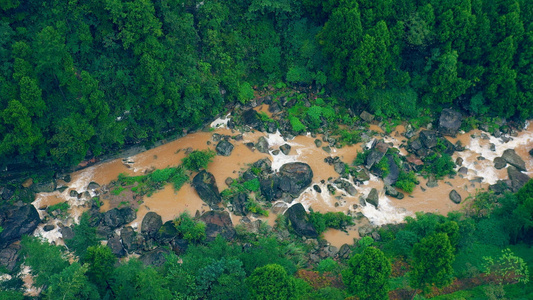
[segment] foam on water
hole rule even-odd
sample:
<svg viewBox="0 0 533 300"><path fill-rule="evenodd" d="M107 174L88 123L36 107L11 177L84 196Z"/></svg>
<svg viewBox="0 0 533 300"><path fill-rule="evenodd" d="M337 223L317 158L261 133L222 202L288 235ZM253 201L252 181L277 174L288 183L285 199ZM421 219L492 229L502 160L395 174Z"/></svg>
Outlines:
<svg viewBox="0 0 533 300"><path fill-rule="evenodd" d="M404 210L398 209L391 205L390 199L381 192L379 198L379 205L377 209L373 205L369 204L365 206L361 207L361 211L365 217L367 217L372 224L377 225L381 225L393 223L394 224L403 222L406 216L409 216L413 214Z"/></svg>
<svg viewBox="0 0 533 300"><path fill-rule="evenodd" d="M228 122L230 119L230 114L225 115L227 116L217 118L217 119L210 124L210 127L215 128L222 128L226 127Z"/></svg>

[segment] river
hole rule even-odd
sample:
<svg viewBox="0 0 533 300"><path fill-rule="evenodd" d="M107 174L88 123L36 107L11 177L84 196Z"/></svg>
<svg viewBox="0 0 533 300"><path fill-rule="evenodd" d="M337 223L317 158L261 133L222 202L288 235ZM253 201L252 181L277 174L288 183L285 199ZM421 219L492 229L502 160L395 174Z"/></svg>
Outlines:
<svg viewBox="0 0 533 300"><path fill-rule="evenodd" d="M420 183L411 194L400 200L388 197L380 192L380 208L376 209L370 205L358 209L368 218L349 228L347 233L336 230L327 230L323 236L333 245L339 247L344 243L353 244L353 239L359 237L357 228L368 221L376 225L402 222L406 216L412 216L418 211L446 214L451 211L460 209L464 204L464 199L498 180L508 178L505 169L497 170L493 167L492 159L500 155L507 149L513 149L525 160L528 176L533 176L533 161L528 153L533 146L533 125L529 125L506 143L491 136L488 140L481 137L484 132L477 130L460 134L455 138L445 137L453 143L460 139L467 150L455 153L452 158L463 157L463 165L469 169L466 176L440 180L437 187L431 188L426 187L427 179L419 178ZM321 187L323 193L318 193L310 187L290 204L301 203L308 209L323 212L331 211L354 212L354 204L358 204L360 196L366 196L373 187L382 192L383 182L373 175L370 180L356 187L358 192L354 197L340 190L333 196L328 193L326 185L320 182L339 177L332 166L324 162L324 158L331 156L339 156L342 161L350 164L365 145L359 144L344 147L340 149L333 148L330 154L315 146L314 139L311 135L299 136L286 142L279 133L271 134L255 131L243 133L243 141L231 141L235 146L230 157L216 156L208 169L215 177L219 190L226 188L225 181L227 177L237 178L240 171L246 170L249 164L263 158L270 158L273 169L279 169L284 163L298 161L304 162L310 165L314 173L313 182ZM44 217L44 207L65 201L70 203L70 217L65 220L52 220L47 223L56 225L56 229L45 232L42 223L34 234L43 236L52 242L62 244L61 235L57 226L59 222L68 225L78 221L82 212L88 209L86 203L93 195L89 192L84 194L90 181L105 185L116 179L120 173L138 175L150 170L179 165L184 157L187 148L202 150L207 149L214 149L216 144L212 140L213 133L233 136L240 133L223 127L228 118L223 118L212 123L213 131L192 133L173 141L129 157L102 162L70 174L72 179L69 183L58 182L69 187L62 192L40 193L33 204ZM170 185L148 197L138 206L137 219L130 224L134 227L139 227L143 217L149 210L160 214L164 222L173 219L183 212L188 210L193 216L196 211L203 212L210 208L200 199L193 188L187 182L177 193ZM288 155L280 154L266 154L250 150L244 143L255 142L261 135L266 137L272 150L278 149L282 144L286 143L293 147ZM404 128L400 125L391 134L384 137L385 141L398 146L407 140L402 135ZM452 202L448 196L453 188L461 195L463 202L459 205ZM103 199L102 212L111 209L121 204ZM71 190L81 193L82 197L70 197ZM265 219L271 226L276 218L272 215ZM372 125L372 130L383 133L378 126ZM234 224L239 222L240 218L232 215ZM495 152L490 149L490 143L495 144ZM406 155L405 149L401 149L401 154ZM482 155L486 160L477 160ZM477 177L484 177L479 183ZM263 111L268 111L263 107L259 107Z"/></svg>

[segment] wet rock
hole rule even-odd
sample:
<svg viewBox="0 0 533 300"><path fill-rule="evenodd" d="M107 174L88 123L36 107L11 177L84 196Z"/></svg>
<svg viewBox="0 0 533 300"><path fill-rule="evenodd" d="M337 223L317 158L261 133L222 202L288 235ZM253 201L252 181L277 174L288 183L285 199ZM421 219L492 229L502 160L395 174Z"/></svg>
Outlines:
<svg viewBox="0 0 533 300"><path fill-rule="evenodd" d="M277 129L277 127L276 123L272 122L267 122L266 127L267 134L268 133L275 133Z"/></svg>
<svg viewBox="0 0 533 300"><path fill-rule="evenodd" d="M309 220L308 215L305 209L301 203L296 203L287 210L284 215L286 216L289 223L297 234L310 238L314 238L318 237L318 233L315 228L313 224Z"/></svg>
<svg viewBox="0 0 533 300"><path fill-rule="evenodd" d="M465 147L463 146L461 141L459 139L455 144L454 146L455 150L456 151L461 152L465 150Z"/></svg>
<svg viewBox="0 0 533 300"><path fill-rule="evenodd" d="M232 198L231 202L233 205L233 209L234 214L240 216L244 216L247 214L247 210L246 206L248 199L247 194L243 193L239 193Z"/></svg>
<svg viewBox="0 0 533 300"><path fill-rule="evenodd" d="M259 152L268 154L269 152L269 145L267 140L265 137L261 136L262 137L259 137L258 141L255 145L255 147Z"/></svg>
<svg viewBox="0 0 533 300"><path fill-rule="evenodd" d="M261 194L266 198L264 199L268 201L272 201L277 198L276 197L277 192L279 188L279 178L276 176L272 176L261 180L260 183Z"/></svg>
<svg viewBox="0 0 533 300"><path fill-rule="evenodd" d="M321 188L317 185L315 185L317 184L313 185L313 189L318 193L321 193L322 192Z"/></svg>
<svg viewBox="0 0 533 300"><path fill-rule="evenodd" d="M281 152L285 155L289 155L289 154L291 150L291 146L287 144L285 144L281 146L280 147Z"/></svg>
<svg viewBox="0 0 533 300"><path fill-rule="evenodd" d="M343 188L349 195L354 196L357 194L357 189L351 184L347 182L344 183Z"/></svg>
<svg viewBox="0 0 533 300"><path fill-rule="evenodd" d="M31 178L26 179L22 184L22 187L27 188L31 187L33 184L33 179Z"/></svg>
<svg viewBox="0 0 533 300"><path fill-rule="evenodd" d="M18 260L21 247L19 244L12 244L5 248L0 250L0 267L1 267L5 268L8 272L12 272L15 268Z"/></svg>
<svg viewBox="0 0 533 300"><path fill-rule="evenodd" d="M321 147L322 145L322 141L319 139L315 139L314 142L317 148Z"/></svg>
<svg viewBox="0 0 533 300"><path fill-rule="evenodd" d="M249 181L254 179L258 177L250 170L252 169L248 169L248 170L244 172L242 176L245 181Z"/></svg>
<svg viewBox="0 0 533 300"><path fill-rule="evenodd" d="M400 192L393 187L389 185L385 185L384 187L385 193L386 195L397 198L399 194L401 194Z"/></svg>
<svg viewBox="0 0 533 300"><path fill-rule="evenodd" d="M71 197L77 198L79 194L78 193L78 192L74 190L70 190L69 195Z"/></svg>
<svg viewBox="0 0 533 300"><path fill-rule="evenodd" d="M43 228L44 231L47 232L52 230L56 227L54 225L48 224L49 225L45 225Z"/></svg>
<svg viewBox="0 0 533 300"><path fill-rule="evenodd" d="M256 110L250 109L245 111L244 111L242 115L243 123L257 130L259 130L262 126L262 122L259 115Z"/></svg>
<svg viewBox="0 0 533 300"><path fill-rule="evenodd" d="M285 213L285 212L288 208L288 203L280 201L278 202L277 202L272 206L271 211L272 213L276 214L276 215Z"/></svg>
<svg viewBox="0 0 533 300"><path fill-rule="evenodd" d="M511 187L513 192L516 192L530 180L529 176L521 172L517 168L513 166L509 166L507 169L508 176L511 181Z"/></svg>
<svg viewBox="0 0 533 300"><path fill-rule="evenodd" d="M331 148L328 146L324 146L326 147L322 147L323 151L324 151L329 154L331 153Z"/></svg>
<svg viewBox="0 0 533 300"><path fill-rule="evenodd" d="M272 153L273 156L277 156L280 152L280 150L273 150Z"/></svg>
<svg viewBox="0 0 533 300"><path fill-rule="evenodd" d="M395 197L400 200L404 198L405 195L401 192L398 192L397 196Z"/></svg>
<svg viewBox="0 0 533 300"><path fill-rule="evenodd" d="M496 147L494 143L490 143L489 145L489 149L494 152L495 150L496 152Z"/></svg>
<svg viewBox="0 0 533 300"><path fill-rule="evenodd" d="M426 184L427 187L430 188L436 187L438 186L438 182L435 177L434 175L430 175L427 183Z"/></svg>
<svg viewBox="0 0 533 300"><path fill-rule="evenodd" d="M327 187L326 185L328 192L332 195L334 195L336 192L336 188L331 184L327 184Z"/></svg>
<svg viewBox="0 0 533 300"><path fill-rule="evenodd" d="M157 240L161 243L168 243L178 235L178 232L175 226L173 221L169 220L169 221L165 222L160 228L157 233Z"/></svg>
<svg viewBox="0 0 533 300"><path fill-rule="evenodd" d="M502 194L506 191L512 190L511 189L512 183L510 180L499 180L494 184L489 186L489 190L494 192L497 195Z"/></svg>
<svg viewBox="0 0 533 300"><path fill-rule="evenodd" d="M366 202L372 205L377 208L378 208L379 204L379 195L377 189L374 188L373 187L366 198Z"/></svg>
<svg viewBox="0 0 533 300"><path fill-rule="evenodd" d="M216 151L218 155L225 156L230 156L233 149L234 149L234 145L229 142L225 140L221 140L217 145L216 147Z"/></svg>
<svg viewBox="0 0 533 300"><path fill-rule="evenodd" d="M373 231L375 232L372 232L371 236L374 240L375 241L381 241L381 237L379 233L377 231Z"/></svg>
<svg viewBox="0 0 533 300"><path fill-rule="evenodd" d="M463 174L464 175L468 173L468 169L465 167L461 167L458 169L458 173L461 174Z"/></svg>
<svg viewBox="0 0 533 300"><path fill-rule="evenodd" d="M360 118L366 122L369 123L373 121L374 119L374 115L371 114L365 111L364 111L360 114Z"/></svg>
<svg viewBox="0 0 533 300"><path fill-rule="evenodd" d="M502 157L506 162L515 167L520 171L526 171L526 168L525 163L520 156L517 155L514 149L508 149L503 152Z"/></svg>
<svg viewBox="0 0 533 300"><path fill-rule="evenodd" d="M93 190L95 190L101 187L100 186L98 183L94 182L90 182L88 186L87 185L87 189L88 191Z"/></svg>
<svg viewBox="0 0 533 300"><path fill-rule="evenodd" d="M10 200L13 196L15 192L15 190L13 187L7 186L6 187L0 188L1 196L2 194L2 199L8 201L6 200Z"/></svg>
<svg viewBox="0 0 533 300"><path fill-rule="evenodd" d="M336 172L341 175L345 174L346 172L346 164L344 162L340 161L338 161L333 164L335 172Z"/></svg>
<svg viewBox="0 0 533 300"><path fill-rule="evenodd" d="M362 182L370 180L370 174L367 169L361 169L361 170L357 172L354 178L354 180L358 182Z"/></svg>
<svg viewBox="0 0 533 300"><path fill-rule="evenodd" d="M160 247L145 253L139 257L139 260L146 266L152 266L159 267L163 265L166 261L166 256L170 255L170 251L164 248Z"/></svg>
<svg viewBox="0 0 533 300"><path fill-rule="evenodd" d="M501 169L505 167L506 167L507 163L502 157L496 157L493 162L496 169Z"/></svg>
<svg viewBox="0 0 533 300"><path fill-rule="evenodd" d="M35 207L29 203L18 207L14 206L5 206L0 209L0 226L4 229L0 234L0 249L4 248L13 242L20 239L24 235L33 233L33 232L41 221L38 213Z"/></svg>
<svg viewBox="0 0 533 300"><path fill-rule="evenodd" d="M532 156L533 158L533 147L529 152L530 156Z"/></svg>
<svg viewBox="0 0 533 300"><path fill-rule="evenodd" d="M69 240L73 238L74 238L75 234L71 227L63 227L59 229L62 236L63 240Z"/></svg>
<svg viewBox="0 0 533 300"><path fill-rule="evenodd" d="M234 179L230 177L227 177L225 181L225 183L228 187L229 186L233 183Z"/></svg>
<svg viewBox="0 0 533 300"><path fill-rule="evenodd" d="M439 120L438 129L441 134L455 137L461 125L462 119L462 115L460 112L450 109L444 109L441 114Z"/></svg>
<svg viewBox="0 0 533 300"><path fill-rule="evenodd" d="M54 191L56 189L57 185L55 180L51 179L50 179L43 182L40 182L33 185L32 190L36 193L42 193L40 192L46 193L50 193Z"/></svg>
<svg viewBox="0 0 533 300"><path fill-rule="evenodd" d="M213 142L217 142L221 141L222 137L223 136L217 133L214 133L211 138Z"/></svg>
<svg viewBox="0 0 533 300"><path fill-rule="evenodd" d="M377 147L377 146L373 148L367 157L365 162L365 166L368 170L369 169L375 164L376 164L384 157L387 150L389 146L383 143L381 143L381 145L385 145L387 146Z"/></svg>
<svg viewBox="0 0 533 300"><path fill-rule="evenodd" d="M195 189L201 199L211 207L216 207L221 201L221 199L215 178L211 173L202 170L193 178L192 185Z"/></svg>
<svg viewBox="0 0 533 300"><path fill-rule="evenodd" d="M423 145L420 139L415 139L411 141L410 140L409 147L416 152L417 151L423 148Z"/></svg>
<svg viewBox="0 0 533 300"><path fill-rule="evenodd" d="M279 176L282 181L287 180L290 184L290 194L294 196L298 196L302 192L308 187L309 187L312 181L313 175L311 168L308 164L300 162L294 162L285 164L280 168L279 172Z"/></svg>
<svg viewBox="0 0 533 300"><path fill-rule="evenodd" d="M476 159L479 161L485 160L485 157L481 156L478 156Z"/></svg>
<svg viewBox="0 0 533 300"><path fill-rule="evenodd" d="M338 257L344 259L346 259L350 257L351 255L351 250L349 245L347 244L343 244L340 248L337 254Z"/></svg>
<svg viewBox="0 0 533 300"><path fill-rule="evenodd" d="M384 179L384 183L389 185L393 185L398 179L400 173L400 169L399 167L396 163L392 155L386 155L388 166L389 173L388 174Z"/></svg>
<svg viewBox="0 0 533 300"><path fill-rule="evenodd" d="M271 167L272 163L268 158L264 158L255 162L252 166L261 170L262 172L271 173L272 171Z"/></svg>
<svg viewBox="0 0 533 300"><path fill-rule="evenodd" d="M370 235L372 233L373 229L374 228L370 225L364 225L358 228L358 232L360 236L360 237L364 237Z"/></svg>
<svg viewBox="0 0 533 300"><path fill-rule="evenodd" d="M136 214L134 210L129 207L119 209L115 208L108 211L103 214L103 225L114 229L131 222L136 219Z"/></svg>
<svg viewBox="0 0 533 300"><path fill-rule="evenodd" d="M127 226L123 228L122 229L120 233L120 234L123 246L127 251L131 252L135 250L136 250L136 246L135 241L136 233L131 226Z"/></svg>
<svg viewBox="0 0 533 300"><path fill-rule="evenodd" d="M450 190L449 196L450 200L455 203L458 204L460 203L462 199L460 195L456 190L452 190L451 192Z"/></svg>
<svg viewBox="0 0 533 300"><path fill-rule="evenodd" d="M273 102L270 106L268 110L270 110L268 111L274 114L275 113L279 113L281 110L280 106L277 102Z"/></svg>
<svg viewBox="0 0 533 300"><path fill-rule="evenodd" d="M458 157L457 158L455 162L456 165L460 167L461 166L462 166L464 160L462 159L464 158Z"/></svg>
<svg viewBox="0 0 533 300"><path fill-rule="evenodd" d="M154 212L148 212L144 217L141 226L141 233L147 236L152 238L156 237L157 234L162 225L162 220L161 216Z"/></svg>
<svg viewBox="0 0 533 300"><path fill-rule="evenodd" d="M116 256L120 258L126 255L126 252L120 240L120 238L118 235L114 234L113 235L113 236L109 238L108 239L107 245L111 250L112 253Z"/></svg>
<svg viewBox="0 0 533 300"><path fill-rule="evenodd" d="M220 235L228 240L232 240L236 233L234 228L230 217L228 213L224 211L210 211L203 214L199 219L205 223L206 223L206 242L210 242L215 240L216 236Z"/></svg>
<svg viewBox="0 0 533 300"><path fill-rule="evenodd" d="M426 148L431 149L437 146L438 141L437 136L435 131L427 130L425 130L420 132L420 139L422 143Z"/></svg>

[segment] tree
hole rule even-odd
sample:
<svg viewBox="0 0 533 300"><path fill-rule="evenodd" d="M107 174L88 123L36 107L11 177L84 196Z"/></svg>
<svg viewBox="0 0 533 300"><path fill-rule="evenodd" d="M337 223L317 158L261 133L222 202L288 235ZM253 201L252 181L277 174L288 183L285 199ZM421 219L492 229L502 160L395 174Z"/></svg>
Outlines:
<svg viewBox="0 0 533 300"><path fill-rule="evenodd" d="M95 227L91 227L89 223L90 222L88 213L85 213L81 216L79 224L73 226L74 237L71 239L65 239L65 243L70 250L76 253L81 259L85 259L86 254L90 247L97 245L100 239L97 236Z"/></svg>
<svg viewBox="0 0 533 300"><path fill-rule="evenodd" d="M54 300L67 300L90 299L100 299L97 291L94 285L90 283L85 275L88 269L88 265L81 265L77 262L74 262L73 264L63 270L61 273L53 275L50 279L50 285L44 294L46 295L47 299Z"/></svg>
<svg viewBox="0 0 533 300"><path fill-rule="evenodd" d="M391 272L391 264L382 251L374 247L367 247L362 254L356 254L350 258L347 269L343 271L342 276L344 284L347 286L348 292L356 295L361 299L388 299L388 283Z"/></svg>
<svg viewBox="0 0 533 300"><path fill-rule="evenodd" d="M262 267L256 268L247 280L250 290L250 298L254 300L274 300L295 299L295 286L292 277L289 276L284 268L277 264L269 264Z"/></svg>
<svg viewBox="0 0 533 300"><path fill-rule="evenodd" d="M203 151L196 150L192 152L186 157L182 159L183 165L187 170L192 171L198 171L201 169L207 169L208 164L212 162L215 155L214 151L210 149Z"/></svg>
<svg viewBox="0 0 533 300"><path fill-rule="evenodd" d="M68 261L64 258L62 250L60 247L52 245L47 242L35 237L26 236L22 238L21 244L23 253L26 255L25 264L31 267L32 273L34 276L34 284L37 286L48 286L52 281L52 276L60 273L69 266Z"/></svg>
<svg viewBox="0 0 533 300"><path fill-rule="evenodd" d="M110 279L114 269L114 266L117 260L116 256L112 253L110 248L100 245L96 246L90 246L87 250L85 257L84 262L88 264L88 268L86 274L89 280L96 285L101 293L102 298L103 296L103 292L108 288Z"/></svg>
<svg viewBox="0 0 533 300"><path fill-rule="evenodd" d="M196 285L197 295L202 299L246 299L248 294L248 290L245 284L245 279L246 275L242 267L242 262L237 259L229 259L223 258L220 260L214 262L199 270L196 279L197 284Z"/></svg>
<svg viewBox="0 0 533 300"><path fill-rule="evenodd" d="M439 289L452 283L453 279L453 271L452 264L455 258L451 244L446 233L435 233L424 238L418 243L413 246L413 257L411 265L412 269L410 273L410 285L416 289L421 289L426 293L432 285L436 285Z"/></svg>

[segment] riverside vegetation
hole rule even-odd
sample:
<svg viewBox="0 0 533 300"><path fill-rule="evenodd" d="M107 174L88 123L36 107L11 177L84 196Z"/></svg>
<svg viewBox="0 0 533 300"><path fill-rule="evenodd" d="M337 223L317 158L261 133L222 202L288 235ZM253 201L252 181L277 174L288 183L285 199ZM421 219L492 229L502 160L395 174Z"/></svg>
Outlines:
<svg viewBox="0 0 533 300"><path fill-rule="evenodd" d="M0 67L0 166L6 170L1 187L0 234L6 237L11 204L32 202L34 194L19 186L30 174L39 185L58 172L74 167L80 162L136 145L150 145L156 141L199 128L229 108L242 109L261 97L269 97L272 105L286 108L279 120L260 113L262 130L272 124L291 134L331 132L341 146L358 143L366 131L361 111L371 111L387 128L407 118L415 129L428 123L445 108L453 107L468 116L462 126L474 128L488 122L488 132L508 131L510 122L501 123L502 118L519 123L533 116L533 2L525 0L478 1L400 0L370 1L365 0L293 1L271 0L208 1L172 0L40 1L13 0L0 2ZM207 236L208 226L201 217L184 214L154 231L137 235L147 240L135 247L161 250L161 263L146 263L135 258L121 262L111 250L115 236L94 225L107 222L102 215L86 213L72 229L74 238L64 240L67 247L52 245L36 237L24 236L19 246L0 243L0 250L19 252L16 263L0 270L11 277L0 280L0 299L24 299L22 264L29 267L43 299L412 299L492 299L533 297L533 285L529 282L533 236L533 180L520 189L498 193L479 191L464 210L444 216L420 213L403 224L383 226L330 257L321 234L326 228L343 229L354 221L347 214L310 212L306 216L319 236L305 239L282 214L273 227L260 222L255 231L238 224L231 238ZM177 190L194 174L207 168L214 153L194 151L179 166L133 177L121 175L110 192L120 196L126 189L143 197L171 182ZM269 202L263 201L259 181L239 178L220 194L222 202L233 204L238 194L248 194L245 208L253 214L268 215ZM438 141L434 151L423 156L424 167L417 172L438 178L453 175L453 163L443 144ZM373 167L385 179L391 162L401 158L390 148ZM401 170L395 186L409 193L417 183L414 172ZM344 165L346 172L355 175L369 153L361 153L352 166ZM47 208L61 217L68 209L66 203ZM93 199L93 213L101 202ZM108 239L108 246L100 245L101 239ZM175 247L168 239L182 243Z"/></svg>

